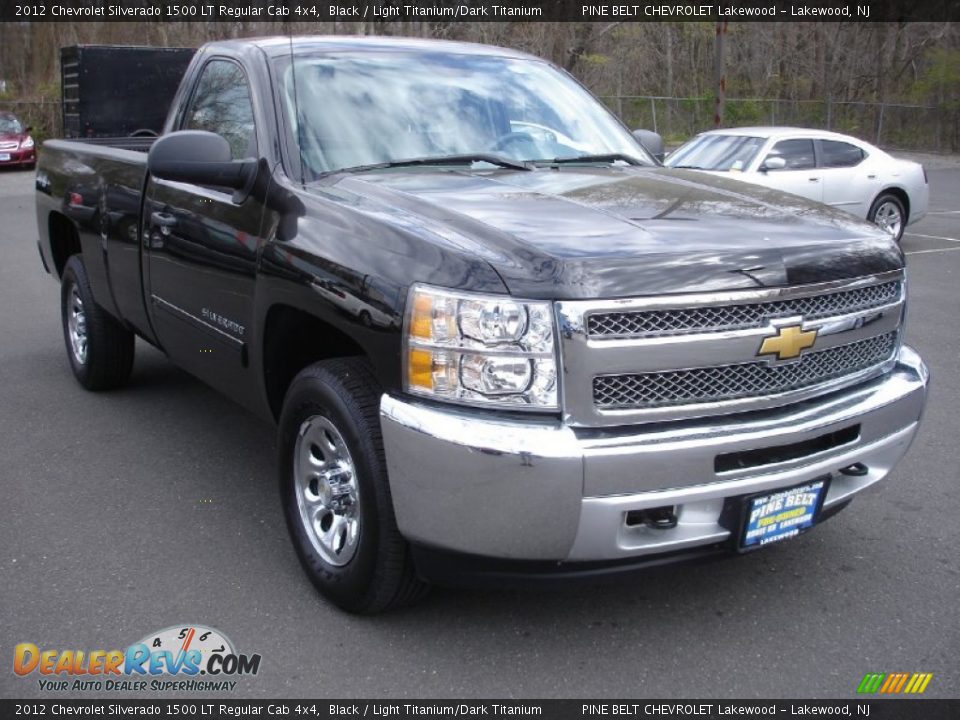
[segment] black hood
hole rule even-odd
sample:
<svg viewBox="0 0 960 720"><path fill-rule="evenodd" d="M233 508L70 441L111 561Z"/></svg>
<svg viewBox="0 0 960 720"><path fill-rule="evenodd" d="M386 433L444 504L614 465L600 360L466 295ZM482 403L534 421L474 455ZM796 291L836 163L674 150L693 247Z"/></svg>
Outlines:
<svg viewBox="0 0 960 720"><path fill-rule="evenodd" d="M563 299L617 297L803 284L854 277L903 267L903 257L896 243L882 231L850 215L792 195L701 173L660 168L565 168L559 170L467 172L422 170L348 175L336 183L336 192L362 197L361 207L410 229L420 225L438 235L463 239L460 248L489 262L514 296Z"/></svg>

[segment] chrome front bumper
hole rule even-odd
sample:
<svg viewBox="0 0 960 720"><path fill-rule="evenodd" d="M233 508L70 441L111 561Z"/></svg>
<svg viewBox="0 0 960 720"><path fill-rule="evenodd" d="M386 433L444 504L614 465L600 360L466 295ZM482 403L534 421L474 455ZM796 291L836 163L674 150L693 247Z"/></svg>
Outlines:
<svg viewBox="0 0 960 720"><path fill-rule="evenodd" d="M395 512L400 532L410 541L437 549L503 559L569 561L623 560L722 543L732 534L720 521L727 499L788 487L828 475L832 477L823 509L829 510L886 476L908 449L923 413L929 372L917 353L903 346L891 373L855 388L780 409L695 421L594 429L575 429L556 420L511 417L431 405L387 395L381 398L381 422ZM627 523L630 511L674 505L678 522L671 530ZM741 452L761 461L745 469L727 469L716 457ZM815 441L833 433L844 441L823 451ZM866 467L865 475L842 474L840 470L859 463ZM789 447L789 452L770 451L767 463L762 450Z"/></svg>

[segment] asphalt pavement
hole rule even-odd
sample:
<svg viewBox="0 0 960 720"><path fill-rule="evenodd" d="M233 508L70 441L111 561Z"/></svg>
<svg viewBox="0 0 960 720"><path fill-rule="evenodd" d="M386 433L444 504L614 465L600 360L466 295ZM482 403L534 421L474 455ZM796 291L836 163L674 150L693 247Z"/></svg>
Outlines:
<svg viewBox="0 0 960 720"><path fill-rule="evenodd" d="M932 672L927 697L956 697L960 692L960 301L960 168L931 170L932 210L903 240L909 256L909 339L933 369L932 394L922 429L910 452L893 474L827 523L800 538L739 558L702 565L663 568L611 584L533 591L437 590L418 607L373 618L350 617L322 601L302 574L288 539L276 491L273 429L169 363L160 353L140 342L132 383L121 391L91 395L71 377L61 335L57 285L43 272L37 252L32 172L0 172L0 591L0 697L56 697L40 691L36 677L18 678L11 671L15 643L60 649L120 649L163 627L198 622L222 630L241 652L261 654L260 673L239 683L235 697L704 697L851 697L866 672Z"/></svg>

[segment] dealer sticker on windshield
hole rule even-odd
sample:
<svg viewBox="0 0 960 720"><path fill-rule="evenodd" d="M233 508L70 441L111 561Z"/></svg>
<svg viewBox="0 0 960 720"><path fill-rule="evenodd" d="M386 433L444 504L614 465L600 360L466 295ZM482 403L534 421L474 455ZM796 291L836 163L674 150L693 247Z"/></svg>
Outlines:
<svg viewBox="0 0 960 720"><path fill-rule="evenodd" d="M741 545L744 548L763 545L793 537L813 525L825 494L826 480L822 479L796 487L770 494L751 498L748 502L746 520Z"/></svg>

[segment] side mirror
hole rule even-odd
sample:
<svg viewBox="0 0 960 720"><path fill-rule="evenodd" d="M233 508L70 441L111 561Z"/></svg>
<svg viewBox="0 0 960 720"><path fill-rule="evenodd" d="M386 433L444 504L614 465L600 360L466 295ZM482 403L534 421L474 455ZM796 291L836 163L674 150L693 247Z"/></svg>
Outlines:
<svg viewBox="0 0 960 720"><path fill-rule="evenodd" d="M786 162L784 158L779 156L772 156L765 159L760 168L761 171L765 172L769 170L778 170L786 168Z"/></svg>
<svg viewBox="0 0 960 720"><path fill-rule="evenodd" d="M33 127L31 126L25 126L23 130L23 134L29 134L33 131Z"/></svg>
<svg viewBox="0 0 960 720"><path fill-rule="evenodd" d="M632 133L644 148L660 162L662 163L665 157L665 144L663 138L655 132L643 129L636 129Z"/></svg>
<svg viewBox="0 0 960 720"><path fill-rule="evenodd" d="M231 151L228 142L221 136L207 131L185 130L163 136L153 143L148 155L147 166L150 173L158 178L171 181L230 188L250 191L256 178L258 162L253 159L231 161Z"/></svg>

